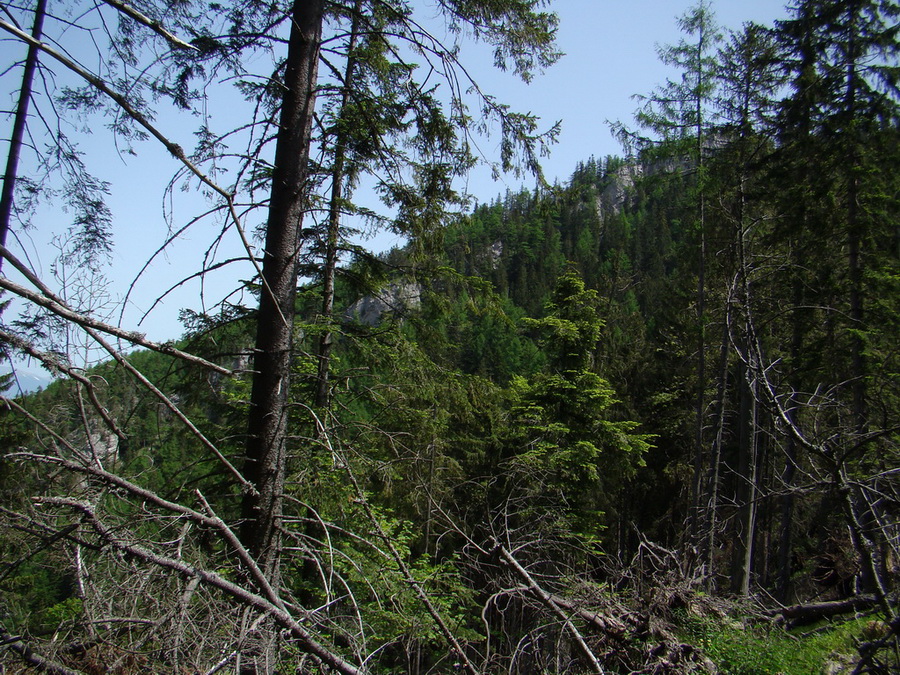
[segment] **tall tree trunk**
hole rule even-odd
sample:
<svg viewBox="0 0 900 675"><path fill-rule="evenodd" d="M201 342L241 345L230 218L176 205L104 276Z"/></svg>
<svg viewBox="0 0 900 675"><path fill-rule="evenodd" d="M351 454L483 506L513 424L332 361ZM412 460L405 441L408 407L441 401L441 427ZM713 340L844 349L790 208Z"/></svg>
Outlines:
<svg viewBox="0 0 900 675"><path fill-rule="evenodd" d="M791 590L793 546L793 528L795 497L793 490L799 458L797 440L790 434L785 440L785 462L781 475L780 517L778 551L778 578L776 596L782 603L787 603ZM805 293L802 282L798 277L793 280L792 298L793 310L791 322L792 330L790 353L791 373L787 376L790 392L787 402L787 415L793 421L800 403L797 397L800 390L799 364L806 332L801 309L805 299ZM791 246L791 266L797 275L801 266L799 243L794 241ZM806 223L805 210L802 215L801 222Z"/></svg>
<svg viewBox="0 0 900 675"><path fill-rule="evenodd" d="M810 143L812 135L813 88L811 84L815 77L816 52L811 42L813 35L808 31L801 36L798 51L799 68L792 84L796 93L791 110L792 122L790 152L795 155L793 162L798 162L792 180L796 188L802 189L803 193L791 192L794 199L786 207L793 223L793 230L787 237L791 278L791 320L790 371L786 378L790 391L786 404L786 413L791 421L796 421L798 410L802 404L798 396L802 388L802 360L809 322L807 305L810 291L804 278L807 239L812 219L808 192L816 179L812 172L816 163L810 155ZM781 477L783 494L780 501L777 598L787 604L791 588L795 497L793 489L800 460L798 441L790 434L785 441L785 463Z"/></svg>
<svg viewBox="0 0 900 675"><path fill-rule="evenodd" d="M746 212L746 185L747 175L743 172L749 163L745 143L750 116L748 106L743 109L743 121L739 165L743 168L738 187L738 203L736 222L735 243L737 258L737 279L739 286L737 291L744 307L743 336L745 359L740 365L739 398L739 432L736 501L739 507L737 522L737 534L732 562L732 591L746 597L750 595L750 586L754 555L758 508L757 499L760 467L759 444L760 433L758 380L762 364L758 362L750 345L758 340L753 322L753 292L751 288L751 266L748 256L748 231Z"/></svg>
<svg viewBox="0 0 900 675"><path fill-rule="evenodd" d="M343 88L334 143L334 153L331 175L332 182L326 231L322 276L322 300L318 319L322 331L317 344L317 370L313 404L320 410L327 409L331 399L330 389L331 357L333 342L333 332L331 328L334 310L335 284L342 211L343 211L347 146L346 112L351 100L351 90L356 64L356 45L359 38L361 14L363 6L362 0L356 0L352 20L343 79ZM318 563L311 557L306 557L301 572L306 588L299 595L301 602L308 605L316 601L315 582L319 574ZM323 540L325 534L320 526L318 515L311 503L307 508L307 520L304 533L309 541Z"/></svg>
<svg viewBox="0 0 900 675"><path fill-rule="evenodd" d="M858 433L865 433L868 426L867 416L866 389L865 345L861 333L864 329L863 280L863 268L861 258L862 227L858 216L859 178L854 174L850 179L848 190L848 258L850 287L849 291L850 319L852 323L853 331L851 340L852 408Z"/></svg>
<svg viewBox="0 0 900 675"><path fill-rule="evenodd" d="M723 321L723 328L720 346L719 371L716 399L716 413L715 418L716 434L711 447L704 496L702 527L702 557L710 583L714 583L716 530L718 526L718 510L722 449L725 439L727 423L728 363L729 344L728 327L729 322L726 317ZM730 311L726 307L726 314Z"/></svg>
<svg viewBox="0 0 900 675"><path fill-rule="evenodd" d="M745 597L749 596L753 564L757 514L757 495L759 464L758 448L759 444L758 399L756 380L757 365L751 362L748 367L744 367L740 387L740 433L736 499L739 509L737 521L737 536L735 540L735 550L732 562L732 592Z"/></svg>
<svg viewBox="0 0 900 675"><path fill-rule="evenodd" d="M695 404L694 509L699 518L694 521L708 522L714 517L704 511L702 484L704 445L706 374L706 249L706 188L704 148L705 139L704 134L704 60L707 36L705 29L700 27L696 51L697 61L696 65L697 81L694 104L695 126L695 147L697 167L697 188L698 192L697 219L699 239L699 253L696 304L697 328L697 386ZM711 465L707 468L711 473L714 469ZM704 507L709 508L708 499ZM701 536L708 533L699 532ZM711 457L710 462L716 461Z"/></svg>
<svg viewBox="0 0 900 675"><path fill-rule="evenodd" d="M864 434L868 425L867 418L864 341L860 333L864 330L863 288L863 268L861 258L861 245L863 238L863 223L859 213L860 183L859 175L861 160L855 125L857 121L857 61L860 57L856 45L856 16L854 12L849 30L847 51L848 57L844 103L844 114L848 124L849 152L843 164L849 173L847 180L846 211L848 239L849 308L852 325L851 349L852 409L858 432Z"/></svg>
<svg viewBox="0 0 900 675"><path fill-rule="evenodd" d="M27 53L11 137L0 202L0 245L5 246L10 226L18 168L18 164L31 96L34 75L38 61L38 48L30 44ZM36 5L32 33L35 40L41 40L47 0L38 0ZM2 258L0 258L0 269L2 269Z"/></svg>
<svg viewBox="0 0 900 675"><path fill-rule="evenodd" d="M332 169L332 186L326 235L322 298L320 319L324 325L323 332L319 340L317 358L317 375L315 401L316 407L325 407L329 401L329 385L333 334L330 328L333 316L336 271L340 233L340 227L344 196L344 170L346 159L347 131L343 125L339 123L335 141L334 159ZM356 56L355 52L359 34L359 26L362 9L362 0L357 0L355 4L348 47L339 120L343 120L350 101L351 89L356 63Z"/></svg>
<svg viewBox="0 0 900 675"><path fill-rule="evenodd" d="M256 494L248 493L243 497L241 539L254 556L274 587L278 587L280 579L279 530L285 474L285 449L289 406L298 254L301 243L302 222L307 202L308 167L324 6L324 0L295 0L283 86L284 92L278 130L262 271L263 283L257 320L257 329L244 475L256 489Z"/></svg>
<svg viewBox="0 0 900 675"><path fill-rule="evenodd" d="M243 475L255 487L255 492L245 492L242 504L242 523L238 534L277 593L281 583L281 547L280 526L285 475L287 429L289 413L298 256L302 241L302 223L308 200L307 187L312 128L324 7L324 0L294 0L273 173L266 233L254 360L254 372ZM275 649L275 635L263 629L251 638L239 662L240 675L258 675L270 671Z"/></svg>

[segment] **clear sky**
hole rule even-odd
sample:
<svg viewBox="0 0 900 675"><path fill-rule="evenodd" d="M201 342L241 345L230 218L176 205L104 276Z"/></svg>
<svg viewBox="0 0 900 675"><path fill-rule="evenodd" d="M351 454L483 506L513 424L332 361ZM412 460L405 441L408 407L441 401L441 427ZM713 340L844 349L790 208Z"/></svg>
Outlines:
<svg viewBox="0 0 900 675"><path fill-rule="evenodd" d="M694 0L557 0L552 6L560 18L558 42L565 56L542 76L527 85L515 82L505 75L488 74L492 89L514 106L531 111L548 121L562 120L562 133L543 169L551 183L555 177L564 183L572 174L577 163L592 156L621 155L622 149L610 133L606 120L630 123L638 104L631 96L649 93L674 73L658 60L657 46L677 43L681 37L675 20L695 4ZM766 25L786 16L786 0L713 0L712 6L720 27L737 30L748 20ZM483 191L479 185L476 191L480 195Z"/></svg>
<svg viewBox="0 0 900 675"><path fill-rule="evenodd" d="M608 121L630 122L638 104L631 96L649 93L673 74L658 60L657 45L675 43L681 38L675 20L693 4L693 0L556 0L551 7L561 16L557 43L565 55L556 65L527 85L490 68L491 57L482 49L463 53L462 60L484 89L517 110L531 112L541 117L547 126L560 119L563 132L544 166L547 179L565 184L579 161L623 152L609 131ZM112 183L116 246L109 274L113 298L121 298L143 261L164 241L169 225L163 217L164 205L176 204L176 225L203 203L176 190L171 198L164 196L164 186L179 167L165 151L149 142L136 146L137 157L119 154L107 135L98 132L83 145L95 174ZM217 228L210 226L193 231L153 265L134 288L125 316L125 326L146 332L152 340L176 339L183 331L177 319L180 307L200 307L199 287L195 283L156 308L138 328L136 319L152 305L153 299L188 272L196 269ZM735 29L748 20L767 24L786 15L785 0L718 0L713 6L721 27ZM53 255L46 243L54 222L62 222L61 216L42 212L30 239L24 239L32 259L39 261L42 273L47 274ZM482 202L509 190L534 183L510 177L495 184L483 170L471 177L467 188ZM250 271L225 270L212 280L204 299L207 304L218 300L224 289L236 287L236 277L250 278ZM192 147L192 128L163 113L158 124L184 147ZM212 121L218 128L229 128L229 105L209 104ZM387 247L397 240L382 237L377 245ZM497 150L489 141L482 146L487 153ZM232 240L227 248L238 251Z"/></svg>

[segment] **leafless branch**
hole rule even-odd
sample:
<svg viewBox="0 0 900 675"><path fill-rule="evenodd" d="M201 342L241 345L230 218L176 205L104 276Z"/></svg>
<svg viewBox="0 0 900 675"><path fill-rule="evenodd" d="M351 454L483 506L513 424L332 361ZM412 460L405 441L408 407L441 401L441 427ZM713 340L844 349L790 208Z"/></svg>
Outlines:
<svg viewBox="0 0 900 675"><path fill-rule="evenodd" d="M533 594L556 616L561 620L574 639L596 675L604 675L604 671L596 656L587 644L577 627L573 623L570 616L564 612L562 606L554 602L553 597L537 584L531 575L506 548L499 543L495 542L495 549L503 559L527 585Z"/></svg>
<svg viewBox="0 0 900 675"><path fill-rule="evenodd" d="M195 46L185 42L170 32L158 21L150 18L146 16L133 7L119 0L102 0L109 5L138 22L146 26L164 38L176 48L199 52L200 50Z"/></svg>
<svg viewBox="0 0 900 675"><path fill-rule="evenodd" d="M39 350L18 336L0 329L0 339L12 345L18 350L39 361L51 372L61 372L85 387L93 406L110 430L121 440L125 440L126 436L109 414L108 410L102 405L97 397L96 388L92 380L81 373L79 369L73 368L63 362L54 354Z"/></svg>
<svg viewBox="0 0 900 675"><path fill-rule="evenodd" d="M0 625L0 647L4 647L16 653L24 662L40 671L52 675L86 675L81 671L74 670L45 657L35 651L18 636L10 635L2 625Z"/></svg>
<svg viewBox="0 0 900 675"><path fill-rule="evenodd" d="M221 591L244 606L253 608L268 615L294 638L302 649L314 655L338 672L347 675L364 675L365 671L354 665L320 642L288 613L267 598L254 593L214 572L154 552L141 545L126 539L116 530L105 525L88 503L71 498L35 497L36 504L69 508L80 513L102 541L113 548L144 562L190 578L197 577L201 582Z"/></svg>
<svg viewBox="0 0 900 675"><path fill-rule="evenodd" d="M72 310L64 301L55 294L6 248L0 245L0 256L7 260L24 276L39 289L39 294L13 282L4 276L0 276L0 287L50 311L60 317L84 328L98 330L133 344L201 366L227 376L233 376L234 372L224 367L178 349L167 343L157 343L146 339L144 335L138 332L128 331Z"/></svg>

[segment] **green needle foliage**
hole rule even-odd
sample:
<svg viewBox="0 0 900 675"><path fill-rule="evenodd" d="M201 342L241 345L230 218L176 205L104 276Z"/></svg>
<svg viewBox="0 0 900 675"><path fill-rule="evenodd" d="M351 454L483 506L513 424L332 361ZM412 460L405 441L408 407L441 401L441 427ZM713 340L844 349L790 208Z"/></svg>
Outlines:
<svg viewBox="0 0 900 675"><path fill-rule="evenodd" d="M554 187L513 190L464 214L458 181L474 163L475 134L494 123L501 131L497 168L535 169L543 142L531 115L517 115L464 80L463 36L490 42L497 65L527 80L556 59L555 19L538 0L440 0L446 44L417 20L422 4L396 0L300 0L293 5L143 2L124 19L104 71L130 98L109 98L96 82L66 90L56 112L116 112L115 131L137 148L151 117L169 99L181 108L205 102L203 87L235 80L252 107L246 126L224 136L203 127L192 163L229 183L219 191L203 176L216 213L231 214L210 257L236 226L264 220L279 239L284 276L249 271L241 293L267 310L226 303L217 314L184 313L187 337L163 346L106 326L91 328L154 349L104 352L117 358L94 364L98 341L78 326L93 323L71 316L31 277L31 292L2 279L2 355L27 354L68 375L35 396L0 399L0 668L20 672L20 658L44 654L53 672L640 673L817 673L833 651L860 671L896 666L900 275L900 133L897 4L881 0L800 0L772 27L749 25L725 35L713 24L712 5L701 1L678 21L685 38L659 55L684 75L643 98L637 121L652 138L636 138L627 157L588 158ZM104 311L101 269L109 220L102 199L107 185L84 179L76 226L53 271L71 292L64 297L93 318ZM787 617L790 605L857 594L850 606L873 616L805 636L721 618L724 594L750 596ZM289 80L301 68L316 86L293 91L307 102L307 125L279 122ZM89 161L64 137L55 139L61 186L88 176ZM388 229L409 238L403 247L379 255L350 242L361 231ZM170 44L139 69L162 23L187 36L193 48ZM374 185L386 209L354 203L360 186ZM266 150L284 134L293 147L272 160ZM12 294L42 307L16 317ZM274 53L269 69L257 78L245 69ZM806 614L837 611L838 602L804 606ZM208 258L201 275L237 262ZM71 20L119 10L109 2ZM304 31L288 61L280 50ZM18 183L37 200L38 179Z"/></svg>
<svg viewBox="0 0 900 675"><path fill-rule="evenodd" d="M561 276L546 307L547 315L541 319L524 319L523 324L538 334L538 344L543 348L547 361L544 371L529 378L515 376L510 387L510 466L519 487L524 476L531 491L553 495L570 519L575 532L592 538L597 537L604 527L603 512L613 502L612 498L644 462L644 454L650 447L648 435L635 433L637 422L610 420L610 407L616 402L612 387L592 369L593 358L603 325L597 313L598 292L587 289L578 272L570 271Z"/></svg>

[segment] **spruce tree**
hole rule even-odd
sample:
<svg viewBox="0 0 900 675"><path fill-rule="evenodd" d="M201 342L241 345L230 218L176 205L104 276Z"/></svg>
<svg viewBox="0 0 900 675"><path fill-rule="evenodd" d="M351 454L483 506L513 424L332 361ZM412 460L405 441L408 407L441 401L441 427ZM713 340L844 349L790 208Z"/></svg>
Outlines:
<svg viewBox="0 0 900 675"><path fill-rule="evenodd" d="M777 193L782 214L774 235L784 244L790 263L784 267L786 287L791 288L791 344L784 415L793 424L806 429L827 408L835 412L826 426L832 435L826 444L835 448L822 454L811 446L808 462L827 473L836 490L846 490L846 472L858 472L859 485L866 485L875 471L879 432L870 426L870 384L877 375L867 361L869 338L882 335L866 314L866 306L872 299L869 266L880 267L894 253L883 248L885 215L897 206L895 199L884 200L883 172L874 167L886 159L882 139L895 133L898 118L896 61L898 8L891 2L838 2L809 0L792 4L790 19L776 23L776 33L792 95L784 100L778 121L779 148L772 166L784 188ZM884 529L865 524L880 520L865 486L847 503L845 515L870 588L884 574L872 557ZM786 592L791 513L790 496L786 497L782 527L782 592ZM786 484L792 485L803 439L797 435L787 438ZM895 410L879 417L883 422L897 414ZM832 253L836 244L843 253L838 259ZM828 392L808 398L810 391Z"/></svg>
<svg viewBox="0 0 900 675"><path fill-rule="evenodd" d="M617 402L611 385L595 372L594 355L603 324L597 313L598 297L596 291L587 289L579 274L571 269L559 277L543 318L525 320L526 327L535 332L548 360L544 371L529 378L515 377L510 385L511 425L509 469L512 473L511 482L520 492L516 497L525 500L525 517L537 517L538 511L547 508L551 514L557 511L575 534L597 539L604 528L604 512L614 507L620 490L644 462L644 454L650 447L648 437L636 432L637 423L614 419L609 408Z"/></svg>
<svg viewBox="0 0 900 675"><path fill-rule="evenodd" d="M695 321L694 428L693 458L694 474L692 493L691 529L694 536L710 533L714 528L718 458L707 452L707 353L708 347L707 330L708 186L707 155L718 142L713 133L713 105L717 84L717 49L722 38L710 3L702 0L677 19L679 28L685 36L679 43L659 48L661 61L681 69L681 81L670 80L656 92L638 98L644 102L635 117L639 125L653 134L649 139L618 125L620 136L629 146L636 141L647 161L654 162L664 170L688 174L691 193L690 221L695 255L692 270L696 289L694 308ZM703 487L704 468L710 475Z"/></svg>
<svg viewBox="0 0 900 675"><path fill-rule="evenodd" d="M722 289L718 319L721 325L713 434L713 453L725 458L721 463L721 481L731 483L731 495L724 494L722 501L737 506L737 517L733 519L732 590L749 596L755 556L756 529L761 506L759 496L763 493L765 419L759 407L760 392L750 344L761 337L756 334L753 319L756 307L767 302L766 290L762 286L765 275L758 267L770 213L769 188L760 169L768 160L774 148L772 129L778 92L785 82L778 69L777 48L769 30L759 25L746 23L742 30L734 33L720 51L719 94L715 103L718 114L717 132L723 143L709 160L715 207L712 215L718 226L712 238L716 244L715 280Z"/></svg>

